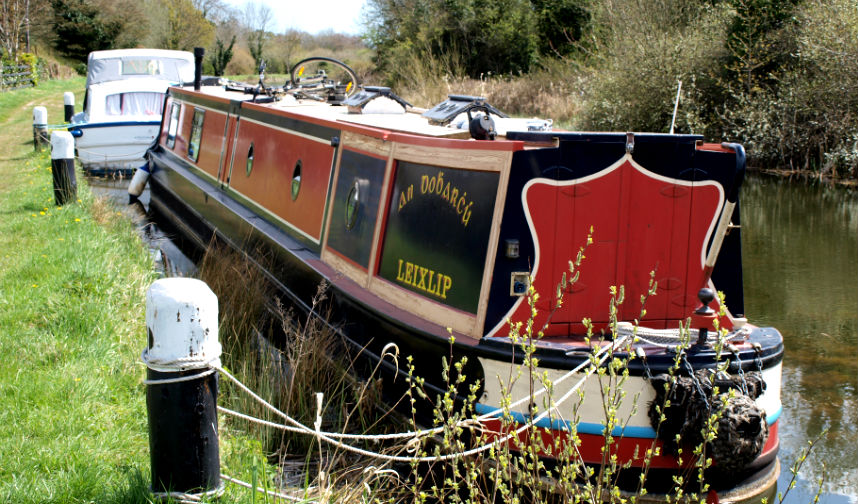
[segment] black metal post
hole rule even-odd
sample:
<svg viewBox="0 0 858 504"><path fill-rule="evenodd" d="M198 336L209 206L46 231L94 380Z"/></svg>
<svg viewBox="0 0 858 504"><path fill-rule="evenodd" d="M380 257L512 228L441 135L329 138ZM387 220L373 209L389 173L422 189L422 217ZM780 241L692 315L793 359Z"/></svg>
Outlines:
<svg viewBox="0 0 858 504"><path fill-rule="evenodd" d="M77 187L74 158L74 142L71 133L67 131L54 131L51 135L51 146L52 168L53 186L56 206L62 206L77 199Z"/></svg>

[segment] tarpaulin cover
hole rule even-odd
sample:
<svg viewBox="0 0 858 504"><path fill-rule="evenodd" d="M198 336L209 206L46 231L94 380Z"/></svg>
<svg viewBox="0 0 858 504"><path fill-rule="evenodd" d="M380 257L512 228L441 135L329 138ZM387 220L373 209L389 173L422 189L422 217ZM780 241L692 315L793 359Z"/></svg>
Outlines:
<svg viewBox="0 0 858 504"><path fill-rule="evenodd" d="M90 53L88 60L87 86L103 82L135 78L151 78L175 83L192 82L194 77L194 57L192 53L185 51L179 51L152 49L123 49L119 50L97 51Z"/></svg>

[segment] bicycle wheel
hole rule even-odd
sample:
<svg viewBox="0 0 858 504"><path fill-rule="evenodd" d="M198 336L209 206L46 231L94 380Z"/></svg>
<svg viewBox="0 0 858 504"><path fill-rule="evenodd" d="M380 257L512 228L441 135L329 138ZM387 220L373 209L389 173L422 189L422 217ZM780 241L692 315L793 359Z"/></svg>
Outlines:
<svg viewBox="0 0 858 504"><path fill-rule="evenodd" d="M290 87L312 98L330 101L342 101L355 92L359 84L356 74L353 69L341 61L326 57L309 57L298 62L290 69Z"/></svg>

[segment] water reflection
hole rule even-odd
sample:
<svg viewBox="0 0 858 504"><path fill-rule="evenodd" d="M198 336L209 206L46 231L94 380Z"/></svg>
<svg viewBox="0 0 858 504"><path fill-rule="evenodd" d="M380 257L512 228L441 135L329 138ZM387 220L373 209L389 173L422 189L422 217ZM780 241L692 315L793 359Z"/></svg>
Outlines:
<svg viewBox="0 0 858 504"><path fill-rule="evenodd" d="M825 471L824 502L858 502L858 410L858 250L858 195L841 190L822 187L812 187L769 178L748 178L742 192L742 229L746 311L756 324L779 327L785 339L784 382L783 396L784 410L780 427L782 478L790 476L788 468L808 440L829 429L802 469L802 487L790 501L808 503L808 489Z"/></svg>
<svg viewBox="0 0 858 504"><path fill-rule="evenodd" d="M193 276L196 271L196 264L184 254L176 245L172 236L166 233L163 227L159 227L151 220L148 212L149 200L149 191L148 186L137 200L129 202L128 188L129 178L94 177L88 176L87 181L94 193L112 199L122 211L140 230L141 236L148 246L156 266L166 276Z"/></svg>

